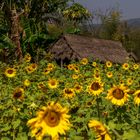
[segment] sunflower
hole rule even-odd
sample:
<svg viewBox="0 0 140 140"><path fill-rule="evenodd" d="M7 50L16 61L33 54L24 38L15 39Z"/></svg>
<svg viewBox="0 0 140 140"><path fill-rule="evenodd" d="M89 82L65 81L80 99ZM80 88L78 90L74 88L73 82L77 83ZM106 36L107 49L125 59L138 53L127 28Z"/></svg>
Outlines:
<svg viewBox="0 0 140 140"><path fill-rule="evenodd" d="M128 70L129 68L129 64L128 63L124 63L122 66L122 67L124 70Z"/></svg>
<svg viewBox="0 0 140 140"><path fill-rule="evenodd" d="M24 89L22 88L16 88L13 93L13 98L16 99L21 99L21 101L24 97L23 95L24 93Z"/></svg>
<svg viewBox="0 0 140 140"><path fill-rule="evenodd" d="M70 64L66 67L70 70L74 70L75 64Z"/></svg>
<svg viewBox="0 0 140 140"><path fill-rule="evenodd" d="M139 106L140 102L140 90L136 90L138 91L135 91L134 95L135 95L134 99L134 103Z"/></svg>
<svg viewBox="0 0 140 140"><path fill-rule="evenodd" d="M27 78L26 80L24 80L23 84L25 84L23 85L27 87L30 86L31 83Z"/></svg>
<svg viewBox="0 0 140 140"><path fill-rule="evenodd" d="M90 107L94 104L94 101L92 99L91 101L87 101L85 105L85 107L89 108Z"/></svg>
<svg viewBox="0 0 140 140"><path fill-rule="evenodd" d="M64 96L64 97L69 98L71 98L75 96L75 94L74 89L70 88L66 88L63 90Z"/></svg>
<svg viewBox="0 0 140 140"><path fill-rule="evenodd" d="M25 63L26 62L30 62L31 60L31 55L28 53L27 53L24 58Z"/></svg>
<svg viewBox="0 0 140 140"><path fill-rule="evenodd" d="M125 81L122 79L120 79L120 84L123 85L124 85Z"/></svg>
<svg viewBox="0 0 140 140"><path fill-rule="evenodd" d="M77 73L80 71L78 66L74 66L73 70Z"/></svg>
<svg viewBox="0 0 140 140"><path fill-rule="evenodd" d="M103 111L102 114L103 117L106 117L110 114L106 111Z"/></svg>
<svg viewBox="0 0 140 140"><path fill-rule="evenodd" d="M137 70L139 68L139 64L134 64L133 67L133 69Z"/></svg>
<svg viewBox="0 0 140 140"><path fill-rule="evenodd" d="M104 135L98 135L96 139L97 140L112 140L109 134L107 133Z"/></svg>
<svg viewBox="0 0 140 140"><path fill-rule="evenodd" d="M50 71L54 70L55 66L53 63L48 63L47 65L47 69Z"/></svg>
<svg viewBox="0 0 140 140"><path fill-rule="evenodd" d="M106 61L106 65L108 68L112 67L112 62L108 61Z"/></svg>
<svg viewBox="0 0 140 140"><path fill-rule="evenodd" d="M111 78L113 76L112 72L107 72L107 74L106 74L108 78Z"/></svg>
<svg viewBox="0 0 140 140"><path fill-rule="evenodd" d="M92 62L92 66L95 67L97 66L97 63L96 62Z"/></svg>
<svg viewBox="0 0 140 140"><path fill-rule="evenodd" d="M45 84L43 82L39 82L37 85L39 89L41 89L45 87Z"/></svg>
<svg viewBox="0 0 140 140"><path fill-rule="evenodd" d="M74 89L76 93L80 93L82 90L82 86L80 84L76 83L74 87Z"/></svg>
<svg viewBox="0 0 140 140"><path fill-rule="evenodd" d="M126 94L129 92L129 89L128 89L124 86L122 84L119 86L114 86L110 89L108 90L108 94L106 98L109 100L111 100L112 103L116 105L121 106L128 100L128 96L130 95Z"/></svg>
<svg viewBox="0 0 140 140"><path fill-rule="evenodd" d="M31 66L27 66L26 68L25 66L25 70L28 71L26 72L30 74L31 73L34 71L32 67Z"/></svg>
<svg viewBox="0 0 140 140"><path fill-rule="evenodd" d="M54 89L58 87L59 82L55 79L49 79L48 84L48 85L50 89Z"/></svg>
<svg viewBox="0 0 140 140"><path fill-rule="evenodd" d="M43 72L44 75L48 75L50 72L51 71L47 68L45 68Z"/></svg>
<svg viewBox="0 0 140 140"><path fill-rule="evenodd" d="M100 69L99 68L95 68L93 72L94 73L98 73L99 74L100 73Z"/></svg>
<svg viewBox="0 0 140 140"><path fill-rule="evenodd" d="M37 112L37 117L30 119L27 123L27 124L31 129L32 137L36 137L36 139L40 139L40 140L46 135L50 135L52 138L53 139L59 135L64 134L66 134L66 131L69 130L71 125L69 121L70 115L66 114L68 113L68 109L67 108L63 108L59 103L50 102L47 107L43 106L41 110Z"/></svg>
<svg viewBox="0 0 140 140"><path fill-rule="evenodd" d="M29 74L33 72L37 69L37 64L33 63L34 64L31 64L25 68L26 70Z"/></svg>
<svg viewBox="0 0 140 140"><path fill-rule="evenodd" d="M47 93L48 92L48 88L45 86L44 82L39 82L37 85L37 86L42 92Z"/></svg>
<svg viewBox="0 0 140 140"><path fill-rule="evenodd" d="M88 59L86 58L84 58L79 62L84 65L88 64Z"/></svg>
<svg viewBox="0 0 140 140"><path fill-rule="evenodd" d="M95 73L94 73L93 77L97 80L99 80L100 82L101 78L100 74L101 73L97 72Z"/></svg>
<svg viewBox="0 0 140 140"><path fill-rule="evenodd" d="M60 140L60 139L59 135L56 135L55 138L54 136L52 140Z"/></svg>
<svg viewBox="0 0 140 140"><path fill-rule="evenodd" d="M12 68L7 68L5 71L5 75L10 78L15 77L16 73L16 69Z"/></svg>
<svg viewBox="0 0 140 140"><path fill-rule="evenodd" d="M37 64L35 63L31 64L30 66L33 70L34 72L37 68Z"/></svg>
<svg viewBox="0 0 140 140"><path fill-rule="evenodd" d="M98 95L104 90L103 85L104 84L99 81L93 81L88 87L88 92L96 96L97 95Z"/></svg>
<svg viewBox="0 0 140 140"><path fill-rule="evenodd" d="M96 120L90 120L88 124L89 128L93 129L97 134L97 136L96 140L111 140L111 137L109 135L107 130L104 125L100 122Z"/></svg>
<svg viewBox="0 0 140 140"><path fill-rule="evenodd" d="M79 75L77 74L73 74L72 77L72 79L78 79L79 77Z"/></svg>
<svg viewBox="0 0 140 140"><path fill-rule="evenodd" d="M132 85L133 81L133 79L132 78L128 78L127 80L127 84L128 86Z"/></svg>

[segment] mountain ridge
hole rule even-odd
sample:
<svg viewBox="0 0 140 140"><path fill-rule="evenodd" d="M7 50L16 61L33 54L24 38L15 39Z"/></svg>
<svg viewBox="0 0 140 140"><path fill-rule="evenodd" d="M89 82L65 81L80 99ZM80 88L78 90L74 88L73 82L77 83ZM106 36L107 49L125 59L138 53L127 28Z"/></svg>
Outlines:
<svg viewBox="0 0 140 140"><path fill-rule="evenodd" d="M133 27L140 27L140 18L134 18L125 20L123 20L127 22L128 26Z"/></svg>

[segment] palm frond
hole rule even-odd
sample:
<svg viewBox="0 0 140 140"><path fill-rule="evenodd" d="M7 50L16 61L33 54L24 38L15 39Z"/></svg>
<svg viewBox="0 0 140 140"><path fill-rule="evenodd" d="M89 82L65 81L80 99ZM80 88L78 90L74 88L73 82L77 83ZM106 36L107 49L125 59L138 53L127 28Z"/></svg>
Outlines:
<svg viewBox="0 0 140 140"><path fill-rule="evenodd" d="M1 41L0 47L1 49L5 48L9 48L10 49L15 47L15 46L10 38L6 35L2 34L0 37L0 43Z"/></svg>

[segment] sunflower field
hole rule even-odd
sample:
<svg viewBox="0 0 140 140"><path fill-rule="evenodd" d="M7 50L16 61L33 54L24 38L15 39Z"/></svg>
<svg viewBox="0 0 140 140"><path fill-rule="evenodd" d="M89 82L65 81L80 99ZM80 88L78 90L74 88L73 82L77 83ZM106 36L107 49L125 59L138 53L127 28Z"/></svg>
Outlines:
<svg viewBox="0 0 140 140"><path fill-rule="evenodd" d="M58 66L55 62L49 62L46 60L42 60L37 63L30 62L31 58L28 53L24 58L24 62L20 64L15 62L13 65L7 64L0 62L0 135L0 139L3 140L75 140L140 140L140 64L129 61L123 64L115 64L109 61L103 63L96 61L90 61L89 59L85 58L78 62L73 61L69 64L62 67Z"/></svg>

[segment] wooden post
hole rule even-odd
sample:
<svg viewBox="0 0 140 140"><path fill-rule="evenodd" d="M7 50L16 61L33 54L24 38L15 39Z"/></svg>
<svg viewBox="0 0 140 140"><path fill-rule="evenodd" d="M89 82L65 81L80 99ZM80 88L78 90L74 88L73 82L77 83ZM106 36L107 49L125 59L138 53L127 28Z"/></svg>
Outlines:
<svg viewBox="0 0 140 140"><path fill-rule="evenodd" d="M63 67L63 61L61 57L61 71Z"/></svg>

